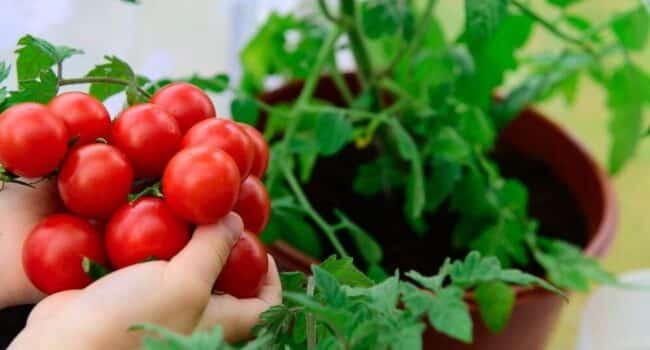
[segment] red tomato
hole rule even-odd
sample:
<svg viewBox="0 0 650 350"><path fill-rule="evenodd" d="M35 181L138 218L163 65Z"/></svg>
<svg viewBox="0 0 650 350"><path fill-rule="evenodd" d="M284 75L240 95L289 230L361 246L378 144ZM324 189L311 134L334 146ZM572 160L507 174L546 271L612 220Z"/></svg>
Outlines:
<svg viewBox="0 0 650 350"><path fill-rule="evenodd" d="M140 199L133 203L125 204L115 212L107 225L105 236L105 244L108 255L113 267L120 268L145 261L150 258L169 260L181 250L189 240L190 236L188 223L177 217L163 200L158 198L146 197Z"/></svg>
<svg viewBox="0 0 650 350"><path fill-rule="evenodd" d="M237 243L233 247L226 263L219 275L214 286L215 291L223 292L231 295L237 298L249 298L257 296L263 284L268 268L268 260L265 248L259 239L252 233L245 231Z"/></svg>
<svg viewBox="0 0 650 350"><path fill-rule="evenodd" d="M141 104L129 108L122 112L113 125L110 142L126 155L131 162L137 177L158 177L162 174L169 159L179 150L182 137L178 124L173 117L160 107L152 104Z"/></svg>
<svg viewBox="0 0 650 350"><path fill-rule="evenodd" d="M213 147L221 149L230 155L235 161L238 167L240 174L243 180L248 175L252 166L255 153L254 145L244 130L236 123L230 120L213 118L198 123L187 132L183 139L182 148L186 148L198 146Z"/></svg>
<svg viewBox="0 0 650 350"><path fill-rule="evenodd" d="M247 124L243 123L238 123L244 130L247 134L252 142L255 150L254 154L255 153L251 169L250 174L255 176L261 179L264 175L268 166L269 160L269 150L268 145L265 140L262 134L255 128Z"/></svg>
<svg viewBox="0 0 650 350"><path fill-rule="evenodd" d="M201 120L216 117L216 113L212 102L207 94L199 88L191 84L182 82L178 82L167 85L155 93L151 99L151 103L161 106L173 116L176 118L182 133L184 133Z"/></svg>
<svg viewBox="0 0 650 350"><path fill-rule="evenodd" d="M85 217L97 219L107 218L121 205L126 202L133 182L133 171L125 155L116 148L105 144L91 144L79 148L71 152L65 161L58 176L58 187L60 195L66 207L71 211Z"/></svg>
<svg viewBox="0 0 650 350"><path fill-rule="evenodd" d="M20 176L31 178L45 176L54 171L64 157L68 147L68 132L63 121L52 114L45 106L34 103L22 103L10 107L0 115L0 163L9 171Z"/></svg>
<svg viewBox="0 0 650 350"><path fill-rule="evenodd" d="M100 234L86 221L68 214L55 214L46 218L33 229L26 239L23 245L23 267L31 282L40 290L47 294L52 294L64 290L84 288L92 282L82 269L82 261L84 256L99 264L106 264L106 258L103 248Z"/></svg>
<svg viewBox="0 0 650 350"><path fill-rule="evenodd" d="M216 222L231 211L237 199L241 180L236 164L228 154L218 149L196 147L182 150L171 159L165 170L162 181L162 188L166 201L175 213L181 217L195 224L208 224Z"/></svg>
<svg viewBox="0 0 650 350"><path fill-rule="evenodd" d="M270 199L267 191L264 185L257 177L250 175L243 182L240 187L239 198L233 210L240 215L243 221L245 229L257 234L263 231L269 219L270 213Z"/></svg>
<svg viewBox="0 0 650 350"><path fill-rule="evenodd" d="M79 137L74 146L76 148L90 143L94 143L96 139L101 138L108 139L111 127L111 121L109 113L103 104L95 98L83 92L66 92L55 97L48 105L48 109L56 116L62 119L66 126L70 137Z"/></svg>

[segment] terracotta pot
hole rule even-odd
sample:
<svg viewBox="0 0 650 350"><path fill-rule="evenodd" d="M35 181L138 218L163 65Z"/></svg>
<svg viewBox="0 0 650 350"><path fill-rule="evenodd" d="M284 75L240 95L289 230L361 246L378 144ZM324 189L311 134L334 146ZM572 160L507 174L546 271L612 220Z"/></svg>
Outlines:
<svg viewBox="0 0 650 350"><path fill-rule="evenodd" d="M611 184L608 178L582 145L553 122L533 109L525 109L522 114L501 132L499 146L508 146L528 158L537 160L546 164L558 180L567 186L577 203L586 220L587 243L583 251L589 256L602 257L610 246L616 232L617 208L615 197ZM471 349L498 350L513 349L542 350L562 308L564 301L559 297L539 288L522 288L516 287L517 299L512 316L507 326L501 333L494 335L487 330L480 319L472 295L468 293L465 298L471 309L474 322L474 343L470 345L460 343L436 332L431 326L426 330L423 341L425 349ZM318 261L295 249L285 242L278 242L269 249L284 270L296 270L308 272L310 265ZM262 95L262 99L271 104L293 101L302 88L302 82L293 82L281 88ZM330 79L323 78L314 93L317 98L324 99L340 105L344 102ZM352 74L345 76L353 91L358 89L358 83Z"/></svg>

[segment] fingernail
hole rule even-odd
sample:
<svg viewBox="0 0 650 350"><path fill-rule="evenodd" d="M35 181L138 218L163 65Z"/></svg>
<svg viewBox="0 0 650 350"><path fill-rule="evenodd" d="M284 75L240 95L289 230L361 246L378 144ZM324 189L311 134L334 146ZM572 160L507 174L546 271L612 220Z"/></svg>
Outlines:
<svg viewBox="0 0 650 350"><path fill-rule="evenodd" d="M231 236L233 242L238 240L243 230L243 224L242 220L238 215L234 213L230 213L222 221L223 225L227 228L228 232Z"/></svg>

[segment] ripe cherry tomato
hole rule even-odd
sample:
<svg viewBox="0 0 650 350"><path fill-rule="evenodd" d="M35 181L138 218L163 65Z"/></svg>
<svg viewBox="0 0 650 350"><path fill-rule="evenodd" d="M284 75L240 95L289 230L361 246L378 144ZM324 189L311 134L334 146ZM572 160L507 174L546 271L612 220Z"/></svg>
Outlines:
<svg viewBox="0 0 650 350"><path fill-rule="evenodd" d="M116 147L125 154L131 162L137 177L158 177L162 174L169 159L179 150L182 137L181 132L175 119L160 107L152 104L141 104L129 108L122 112L113 125L110 141Z"/></svg>
<svg viewBox="0 0 650 350"><path fill-rule="evenodd" d="M216 113L212 102L207 94L199 88L191 84L182 82L167 85L155 93L151 100L152 103L160 106L176 118L182 133L184 133L201 120L216 117Z"/></svg>
<svg viewBox="0 0 650 350"><path fill-rule="evenodd" d="M85 217L97 219L107 218L122 204L126 202L133 182L133 170L126 157L115 147L104 144L90 144L79 148L71 152L65 161L58 176L58 187L60 195L66 207L71 211Z"/></svg>
<svg viewBox="0 0 650 350"><path fill-rule="evenodd" d="M82 259L86 257L99 264L106 264L106 259L100 234L86 221L68 214L55 214L46 218L33 229L26 239L23 245L23 267L30 280L37 288L45 293L50 294L65 290L84 288L93 281L82 270Z"/></svg>
<svg viewBox="0 0 650 350"><path fill-rule="evenodd" d="M162 181L162 188L166 201L175 213L181 217L195 224L207 224L214 223L231 211L237 199L241 180L236 164L228 154L218 149L201 147L197 147L182 150L171 159L165 170Z"/></svg>
<svg viewBox="0 0 650 350"><path fill-rule="evenodd" d="M269 150L268 145L265 140L262 134L255 128L247 124L243 123L238 123L244 130L252 141L255 151L253 162L250 173L250 175L253 175L261 179L264 175L268 166L269 160Z"/></svg>
<svg viewBox="0 0 650 350"><path fill-rule="evenodd" d="M139 199L133 203L126 204L117 210L108 223L105 234L105 244L108 255L113 267L120 268L145 261L150 258L169 260L181 250L189 240L190 236L188 223L176 216L162 199L149 197Z"/></svg>
<svg viewBox="0 0 650 350"><path fill-rule="evenodd" d="M22 103L9 108L0 115L0 163L8 170L17 175L30 178L44 176L54 171L64 157L68 147L68 132L63 121L52 114L45 106L34 103Z"/></svg>
<svg viewBox="0 0 650 350"><path fill-rule="evenodd" d="M257 296L263 284L268 268L268 260L265 248L259 239L252 233L245 231L237 243L233 247L226 263L219 275L214 286L215 291L223 292L231 295L237 298L249 298Z"/></svg>
<svg viewBox="0 0 650 350"><path fill-rule="evenodd" d="M256 177L250 174L243 182L240 187L239 198L233 210L240 215L243 221L245 229L250 231L255 234L262 232L268 222L270 214L270 198L263 183Z"/></svg>
<svg viewBox="0 0 650 350"><path fill-rule="evenodd" d="M223 150L231 156L235 161L238 167L240 174L243 180L249 174L255 154L255 150L254 145L244 130L236 123L230 120L214 118L202 121L190 129L183 138L182 148L186 148L198 146L213 147Z"/></svg>
<svg viewBox="0 0 650 350"><path fill-rule="evenodd" d="M70 138L79 137L73 146L76 148L90 143L94 143L96 139L101 138L108 139L111 127L111 121L109 113L103 104L95 98L83 92L66 92L55 97L48 105L48 109L56 116L62 119L68 130Z"/></svg>

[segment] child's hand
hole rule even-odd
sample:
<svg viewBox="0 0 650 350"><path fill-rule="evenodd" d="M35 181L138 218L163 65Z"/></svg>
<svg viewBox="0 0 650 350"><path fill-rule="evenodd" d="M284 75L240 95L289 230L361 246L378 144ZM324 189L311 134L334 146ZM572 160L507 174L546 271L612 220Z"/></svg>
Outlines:
<svg viewBox="0 0 650 350"><path fill-rule="evenodd" d="M22 263L22 246L26 237L34 226L46 216L57 211L60 205L56 195L56 183L52 181L46 181L36 185L34 189L11 183L6 183L0 193L0 279L2 287L0 291L0 309L15 305L36 303L45 296L34 287L25 274Z"/></svg>
<svg viewBox="0 0 650 350"><path fill-rule="evenodd" d="M281 288L278 273L273 260L269 257L269 269L265 285L257 298L240 300L226 295L211 295L212 287L228 257L229 252L243 230L241 219L237 215L231 214L218 224L199 227L186 247L170 261L154 261L133 265L105 276L83 290L66 291L49 296L36 307L30 316L26 327L11 345L10 349L130 349L137 347L140 341L140 333L127 331L129 327L138 323L155 323L181 333L190 333L198 329L212 328L217 324L222 326L228 340L233 341L247 337L258 319L259 314L271 306L281 302Z"/></svg>

